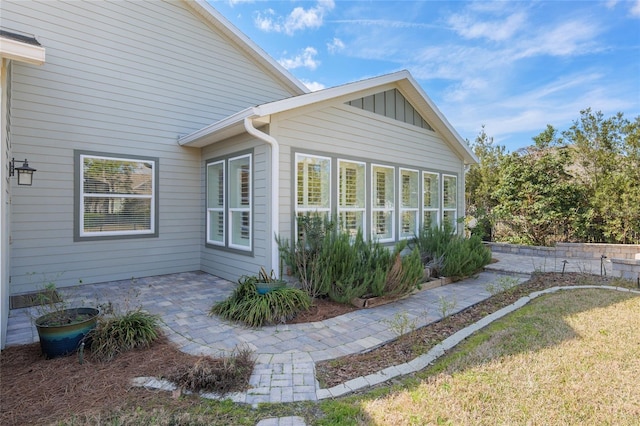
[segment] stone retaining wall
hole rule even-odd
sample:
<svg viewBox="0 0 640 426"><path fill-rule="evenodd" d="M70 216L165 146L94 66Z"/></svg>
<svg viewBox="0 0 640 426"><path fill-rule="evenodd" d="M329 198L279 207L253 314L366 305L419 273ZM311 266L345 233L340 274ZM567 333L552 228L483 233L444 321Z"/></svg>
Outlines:
<svg viewBox="0 0 640 426"><path fill-rule="evenodd" d="M633 281L640 280L640 245L635 245L587 243L557 243L555 247L550 247L530 246L502 243L497 243L491 242L486 244L491 248L492 252L507 253L529 256L551 257L561 259L569 259L573 258L582 259L600 259L604 255L607 260L611 262L612 276L620 277L633 280Z"/></svg>
<svg viewBox="0 0 640 426"><path fill-rule="evenodd" d="M489 242L488 244L493 252L518 254L521 255L546 256L552 256L565 259L573 258L588 259L600 259L603 255L610 258L636 260L636 255L640 254L640 245L628 244L573 243L557 243L555 247L530 246L502 243Z"/></svg>

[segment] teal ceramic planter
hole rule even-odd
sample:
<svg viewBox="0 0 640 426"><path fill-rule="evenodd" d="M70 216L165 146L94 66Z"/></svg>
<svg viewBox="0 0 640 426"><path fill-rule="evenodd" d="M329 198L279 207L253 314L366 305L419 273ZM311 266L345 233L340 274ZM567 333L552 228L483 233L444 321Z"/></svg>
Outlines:
<svg viewBox="0 0 640 426"><path fill-rule="evenodd" d="M96 327L99 310L94 308L73 308L58 312L50 313L37 318L35 322L39 337L41 349L46 358L49 359L69 354L75 352L85 337L92 329ZM61 317L66 318L65 322L60 320Z"/></svg>
<svg viewBox="0 0 640 426"><path fill-rule="evenodd" d="M268 293L276 289L280 288L285 287L287 283L285 281L279 280L274 280L276 281L264 282L260 282L256 283L256 289L259 294L263 295Z"/></svg>

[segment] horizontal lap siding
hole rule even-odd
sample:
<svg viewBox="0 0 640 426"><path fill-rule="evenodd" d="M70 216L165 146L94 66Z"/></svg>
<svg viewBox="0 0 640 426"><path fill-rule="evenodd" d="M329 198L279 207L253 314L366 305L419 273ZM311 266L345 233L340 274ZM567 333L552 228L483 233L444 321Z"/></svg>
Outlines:
<svg viewBox="0 0 640 426"><path fill-rule="evenodd" d="M36 277L55 277L59 286L97 282L168 273L212 268L219 259L202 255L204 236L204 214L202 156L199 150L180 147L176 139L249 106L290 96L286 90L181 2L40 2L2 1L2 28L35 35L46 50L46 63L41 66L13 63L11 153L15 158L28 158L31 166L37 169L32 187L18 187L12 182L11 271L11 293L35 290L41 284ZM159 158L159 238L73 242L74 196L74 155L75 149L125 155L142 155ZM264 245L265 236L255 242Z"/></svg>
<svg viewBox="0 0 640 426"><path fill-rule="evenodd" d="M294 151L309 151L315 153L324 153L375 163L432 170L442 173L458 175L459 215L464 215L464 169L463 162L435 132L400 122L396 120L344 105L338 105L303 114L288 117L284 114L277 119L277 130L276 137L281 145L281 187L280 234L288 238L291 234L293 201L291 197L294 185L292 181L292 164Z"/></svg>
<svg viewBox="0 0 640 426"><path fill-rule="evenodd" d="M204 234L201 241L203 245L202 258L202 270L217 276L230 280L235 281L243 275L256 275L261 267L270 268L271 238L270 202L271 190L268 165L271 152L266 144L247 135L243 135L211 145L203 149L203 158L204 162L211 159L232 156L237 153L253 149L253 255L212 247L204 246L205 240ZM203 176L203 198L204 196L204 184L206 177L206 172Z"/></svg>

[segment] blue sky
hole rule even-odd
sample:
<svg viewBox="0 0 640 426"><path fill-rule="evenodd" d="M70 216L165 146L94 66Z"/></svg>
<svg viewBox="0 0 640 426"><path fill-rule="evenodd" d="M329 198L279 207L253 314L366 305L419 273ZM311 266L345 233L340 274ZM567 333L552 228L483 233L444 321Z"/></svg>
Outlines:
<svg viewBox="0 0 640 426"><path fill-rule="evenodd" d="M295 76L314 90L338 85L404 69L408 69L464 139L474 140L484 124L488 135L511 151L528 145L549 124L564 131L578 118L581 110L590 107L609 116L622 111L628 120L640 115L640 1L535 1L531 2L395 1L296 1L209 0L215 8Z"/></svg>

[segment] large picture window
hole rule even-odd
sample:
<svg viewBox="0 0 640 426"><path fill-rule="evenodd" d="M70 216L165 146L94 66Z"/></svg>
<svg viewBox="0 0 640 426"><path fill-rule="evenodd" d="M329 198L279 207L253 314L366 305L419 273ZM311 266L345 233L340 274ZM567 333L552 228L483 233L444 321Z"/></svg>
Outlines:
<svg viewBox="0 0 640 426"><path fill-rule="evenodd" d="M400 169L400 238L411 238L417 235L419 214L419 172L414 170L404 169Z"/></svg>
<svg viewBox="0 0 640 426"><path fill-rule="evenodd" d="M373 238L381 242L389 242L395 239L394 225L395 209L395 185L394 174L395 168L386 166L372 165L372 195L373 199L372 206L372 227L371 232Z"/></svg>
<svg viewBox="0 0 640 426"><path fill-rule="evenodd" d="M79 187L77 232L76 237L107 237L157 235L156 220L156 201L157 159L113 156L84 153L76 153Z"/></svg>
<svg viewBox="0 0 640 426"><path fill-rule="evenodd" d="M439 207L440 203L439 188L439 176L437 173L423 172L423 227L437 227L439 224Z"/></svg>
<svg viewBox="0 0 640 426"><path fill-rule="evenodd" d="M211 244L250 252L252 248L252 186L252 154L245 154L223 160L212 161L207 164L207 243Z"/></svg>
<svg viewBox="0 0 640 426"><path fill-rule="evenodd" d="M366 188L365 175L366 163L342 160L338 160L338 184L339 188L338 195L338 218L341 230L355 236L359 230L364 231L365 227L366 198L365 194Z"/></svg>
<svg viewBox="0 0 640 426"><path fill-rule="evenodd" d="M457 177L452 175L443 175L443 192L442 196L443 212L443 222L447 222L455 228L457 220Z"/></svg>

